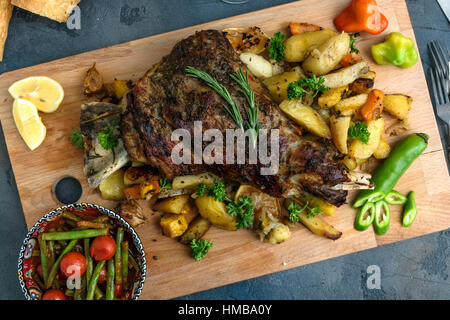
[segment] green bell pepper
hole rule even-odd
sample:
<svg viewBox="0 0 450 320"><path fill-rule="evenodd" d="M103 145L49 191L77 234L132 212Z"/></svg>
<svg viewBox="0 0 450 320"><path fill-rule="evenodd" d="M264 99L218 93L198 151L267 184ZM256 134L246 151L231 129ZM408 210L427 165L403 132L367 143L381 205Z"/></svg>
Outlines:
<svg viewBox="0 0 450 320"><path fill-rule="evenodd" d="M408 68L414 65L418 59L418 55L414 45L414 41L412 39L405 36L399 32L394 32L389 34L386 38L384 42L371 46L372 55L376 63L382 65L393 64L402 68Z"/></svg>

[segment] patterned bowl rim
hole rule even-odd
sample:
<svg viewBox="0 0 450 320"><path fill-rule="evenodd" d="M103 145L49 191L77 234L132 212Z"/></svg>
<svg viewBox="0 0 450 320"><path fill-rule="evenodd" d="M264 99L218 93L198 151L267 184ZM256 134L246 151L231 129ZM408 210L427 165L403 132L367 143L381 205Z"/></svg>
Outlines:
<svg viewBox="0 0 450 320"><path fill-rule="evenodd" d="M96 209L118 221L130 232L133 240L133 243L137 250L141 258L141 278L131 299L133 300L137 300L141 293L145 280L147 272L145 252L144 251L142 243L138 235L132 226L118 214L111 210L99 205L87 203L76 203L59 207L47 213L37 221L27 234L22 244L19 255L18 264L18 273L20 286L27 300L33 300L30 295L25 283L23 272L23 261L26 248L33 234L41 224L48 221L56 216L61 214L66 209L92 208Z"/></svg>

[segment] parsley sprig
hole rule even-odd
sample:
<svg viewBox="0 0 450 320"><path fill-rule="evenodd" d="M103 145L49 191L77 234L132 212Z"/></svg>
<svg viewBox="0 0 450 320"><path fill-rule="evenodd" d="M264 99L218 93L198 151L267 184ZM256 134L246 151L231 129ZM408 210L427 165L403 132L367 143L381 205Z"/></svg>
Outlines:
<svg viewBox="0 0 450 320"><path fill-rule="evenodd" d="M370 133L366 124L360 121L358 121L353 125L349 127L348 132L348 137L354 140L360 140L363 144L368 144L370 136Z"/></svg>
<svg viewBox="0 0 450 320"><path fill-rule="evenodd" d="M83 137L81 133L77 130L73 130L70 136L70 140L76 147L83 148Z"/></svg>
<svg viewBox="0 0 450 320"><path fill-rule="evenodd" d="M304 78L297 81L291 82L288 86L287 94L289 99L301 99L305 93L313 98L317 96L319 92L324 93L331 88L325 86L324 83L325 79L320 75L317 79L315 75L311 75L313 76L309 78Z"/></svg>
<svg viewBox="0 0 450 320"><path fill-rule="evenodd" d="M350 35L349 33L350 39L350 52L353 53L351 52L358 54L360 53L360 50L356 48L355 43L361 39L358 39L354 38L360 35L357 33L351 33Z"/></svg>
<svg viewBox="0 0 450 320"><path fill-rule="evenodd" d="M226 191L223 183L216 180L212 186L207 186L203 184L199 184L196 189L196 194L200 197L204 195L205 193L209 196L214 197L215 200L226 203L227 212L233 217L236 217L236 229L245 228L249 228L253 223L253 217L254 207L251 198L246 196L239 197L239 203L230 199L226 194Z"/></svg>
<svg viewBox="0 0 450 320"><path fill-rule="evenodd" d="M306 210L307 210L305 214L307 218L311 218L316 216L322 214L322 211L317 204L314 208L309 207L309 202L308 202L302 207L301 207L295 202L291 202L288 207L289 215L289 220L295 222L299 222L299 218L298 215Z"/></svg>
<svg viewBox="0 0 450 320"><path fill-rule="evenodd" d="M283 40L284 40L286 36L280 32L276 32L270 41L269 56L270 58L274 60L279 61L283 60L285 57L285 45L283 44Z"/></svg>
<svg viewBox="0 0 450 320"><path fill-rule="evenodd" d="M170 190L172 189L172 185L169 179L165 178L161 178L159 181L160 189L160 191L164 189Z"/></svg>
<svg viewBox="0 0 450 320"><path fill-rule="evenodd" d="M98 135L98 141L101 146L106 150L109 150L115 148L118 144L118 138L117 136L113 134L113 129L109 128L106 128L103 132L99 132Z"/></svg>
<svg viewBox="0 0 450 320"><path fill-rule="evenodd" d="M195 260L200 261L209 251L209 250L213 245L212 241L201 239L203 240L199 240L193 239L190 244L190 245L192 252L192 256Z"/></svg>

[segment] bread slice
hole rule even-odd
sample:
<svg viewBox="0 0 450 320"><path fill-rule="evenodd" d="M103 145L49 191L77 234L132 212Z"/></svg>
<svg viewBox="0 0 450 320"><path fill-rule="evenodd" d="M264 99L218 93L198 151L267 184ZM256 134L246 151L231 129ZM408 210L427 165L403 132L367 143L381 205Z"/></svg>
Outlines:
<svg viewBox="0 0 450 320"><path fill-rule="evenodd" d="M47 17L53 20L60 22L66 22L71 13L73 9L81 0L11 0L12 5L16 6L29 11L36 14Z"/></svg>

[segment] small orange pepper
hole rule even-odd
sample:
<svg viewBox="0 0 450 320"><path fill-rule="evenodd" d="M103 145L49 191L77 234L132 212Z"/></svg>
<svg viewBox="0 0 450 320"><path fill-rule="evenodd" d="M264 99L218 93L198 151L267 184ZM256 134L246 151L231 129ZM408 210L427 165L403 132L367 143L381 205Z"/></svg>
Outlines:
<svg viewBox="0 0 450 320"><path fill-rule="evenodd" d="M335 25L340 31L344 31L348 33L359 32L365 31L371 34L378 34L384 31L389 24L387 19L380 11L377 2L374 0L353 0L351 4L340 13L334 20Z"/></svg>
<svg viewBox="0 0 450 320"><path fill-rule="evenodd" d="M374 89L369 93L367 102L361 107L360 112L361 115L363 119L367 121L374 120L378 119L380 117L383 110L383 106L384 92L380 90L376 89Z"/></svg>
<svg viewBox="0 0 450 320"><path fill-rule="evenodd" d="M355 64L361 61L362 61L362 56L358 54L352 52L350 53L349 53L341 59L340 63L343 67L347 67Z"/></svg>
<svg viewBox="0 0 450 320"><path fill-rule="evenodd" d="M323 29L319 26L313 24L305 23L290 22L289 24L289 28L292 35L304 33L309 32L322 30Z"/></svg>
<svg viewBox="0 0 450 320"><path fill-rule="evenodd" d="M141 186L139 185L134 185L134 186L124 189L124 191L123 191L127 199L142 199L141 194Z"/></svg>

